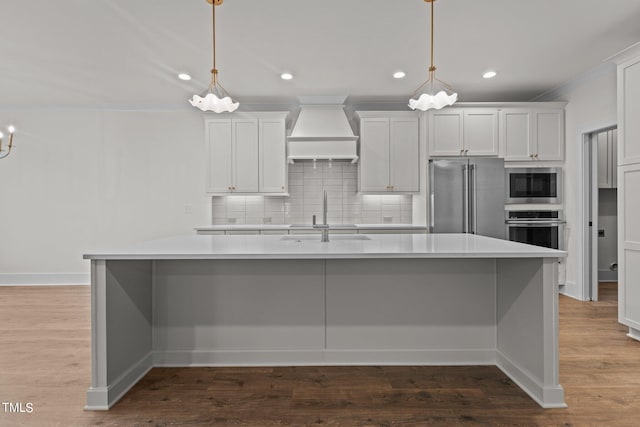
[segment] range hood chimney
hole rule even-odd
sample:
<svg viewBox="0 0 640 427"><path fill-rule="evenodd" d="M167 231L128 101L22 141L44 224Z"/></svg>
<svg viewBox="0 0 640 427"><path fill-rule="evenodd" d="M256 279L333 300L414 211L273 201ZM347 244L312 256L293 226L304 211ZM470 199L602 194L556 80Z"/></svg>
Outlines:
<svg viewBox="0 0 640 427"><path fill-rule="evenodd" d="M354 163L358 161L357 148L357 138L353 132L344 111L344 105L334 104L303 104L298 118L291 134L287 139L288 143L288 160L290 164L297 160L350 160Z"/></svg>

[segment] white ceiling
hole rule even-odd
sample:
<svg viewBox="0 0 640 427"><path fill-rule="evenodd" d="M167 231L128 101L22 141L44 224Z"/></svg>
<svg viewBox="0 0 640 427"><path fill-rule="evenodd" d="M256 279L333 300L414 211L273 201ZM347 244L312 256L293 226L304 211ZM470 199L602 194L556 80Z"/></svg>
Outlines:
<svg viewBox="0 0 640 427"><path fill-rule="evenodd" d="M0 107L31 107L35 105L75 107L168 108L185 106L193 93L201 93L208 84L211 65L211 6L203 0L0 0ZM426 77L428 62L428 4L421 0L226 0L218 10L218 65L222 85L242 103L292 99L301 95L346 95L359 100L406 100ZM435 61L438 77L454 86L461 101L525 101L551 89L596 66L611 55L640 40L640 0L440 0L435 3ZM481 76L486 69L498 70L498 77L485 81ZM188 83L176 79L177 72L188 72L195 78ZM405 70L407 78L395 81L391 75L395 70ZM283 81L278 77L284 70L294 74L294 81Z"/></svg>

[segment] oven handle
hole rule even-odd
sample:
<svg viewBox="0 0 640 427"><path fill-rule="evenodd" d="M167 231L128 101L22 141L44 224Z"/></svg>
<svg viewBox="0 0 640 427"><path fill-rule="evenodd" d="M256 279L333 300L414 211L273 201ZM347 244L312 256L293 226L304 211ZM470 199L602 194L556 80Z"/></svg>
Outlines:
<svg viewBox="0 0 640 427"><path fill-rule="evenodd" d="M534 222L528 221L506 221L507 226L518 226L522 225L535 227L558 226L566 224L566 221L538 221Z"/></svg>

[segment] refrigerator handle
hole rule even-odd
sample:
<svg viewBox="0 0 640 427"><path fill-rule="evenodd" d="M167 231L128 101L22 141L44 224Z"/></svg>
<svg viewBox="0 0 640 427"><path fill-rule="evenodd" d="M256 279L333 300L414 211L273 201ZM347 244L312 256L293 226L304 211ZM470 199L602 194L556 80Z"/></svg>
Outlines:
<svg viewBox="0 0 640 427"><path fill-rule="evenodd" d="M477 233L477 172L475 164L471 164L469 168L470 168L470 185L469 183L470 191L469 189L470 195L470 227L472 235Z"/></svg>
<svg viewBox="0 0 640 427"><path fill-rule="evenodd" d="M469 165L465 164L463 167L463 233L470 233L469 226L470 225L469 218L470 220L469 213Z"/></svg>

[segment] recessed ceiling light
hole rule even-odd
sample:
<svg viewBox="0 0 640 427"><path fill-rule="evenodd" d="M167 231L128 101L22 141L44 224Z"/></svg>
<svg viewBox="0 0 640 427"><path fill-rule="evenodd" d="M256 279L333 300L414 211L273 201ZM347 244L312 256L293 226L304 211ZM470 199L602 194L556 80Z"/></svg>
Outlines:
<svg viewBox="0 0 640 427"><path fill-rule="evenodd" d="M291 80L293 79L293 75L290 73L282 73L280 77L284 80Z"/></svg>
<svg viewBox="0 0 640 427"><path fill-rule="evenodd" d="M178 78L184 81L188 81L191 80L191 76L188 74L184 73L180 73L179 75L178 73Z"/></svg>
<svg viewBox="0 0 640 427"><path fill-rule="evenodd" d="M488 79L495 77L498 74L494 71L488 71L483 74L483 78Z"/></svg>
<svg viewBox="0 0 640 427"><path fill-rule="evenodd" d="M402 71L398 71L394 73L393 76L396 79L401 79L405 77L406 75L406 73Z"/></svg>

